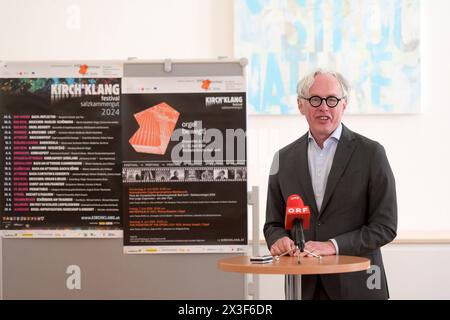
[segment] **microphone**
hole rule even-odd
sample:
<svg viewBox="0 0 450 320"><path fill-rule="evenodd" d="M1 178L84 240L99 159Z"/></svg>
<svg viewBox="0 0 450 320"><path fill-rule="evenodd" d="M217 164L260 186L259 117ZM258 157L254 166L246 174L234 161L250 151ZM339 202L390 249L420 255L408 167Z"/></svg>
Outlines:
<svg viewBox="0 0 450 320"><path fill-rule="evenodd" d="M285 229L290 230L294 241L299 248L302 253L305 247L305 243L304 230L308 230L310 226L310 211L309 206L305 206L303 201L301 197L297 194L293 194L288 197L287 201L285 219Z"/></svg>

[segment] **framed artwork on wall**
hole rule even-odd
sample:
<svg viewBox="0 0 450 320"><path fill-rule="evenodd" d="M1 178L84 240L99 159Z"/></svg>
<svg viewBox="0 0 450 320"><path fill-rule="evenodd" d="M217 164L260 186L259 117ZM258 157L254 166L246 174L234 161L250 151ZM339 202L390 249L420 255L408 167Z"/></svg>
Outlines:
<svg viewBox="0 0 450 320"><path fill-rule="evenodd" d="M304 75L317 68L330 69L342 73L350 82L352 91L347 109L348 114L412 114L420 112L420 0L360 0L356 1L342 0L235 0L234 13L234 34L235 56L249 58L248 79L248 106L249 114L298 114L296 86L298 82Z"/></svg>

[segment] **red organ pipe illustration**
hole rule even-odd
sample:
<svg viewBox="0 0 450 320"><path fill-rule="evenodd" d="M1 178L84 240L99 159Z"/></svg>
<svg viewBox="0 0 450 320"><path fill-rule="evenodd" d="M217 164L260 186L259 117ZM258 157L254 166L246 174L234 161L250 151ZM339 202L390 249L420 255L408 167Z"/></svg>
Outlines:
<svg viewBox="0 0 450 320"><path fill-rule="evenodd" d="M165 154L168 145L176 124L179 117L179 113L167 103L163 102L133 115L139 124L139 128L129 140L129 142L136 152L154 154Z"/></svg>

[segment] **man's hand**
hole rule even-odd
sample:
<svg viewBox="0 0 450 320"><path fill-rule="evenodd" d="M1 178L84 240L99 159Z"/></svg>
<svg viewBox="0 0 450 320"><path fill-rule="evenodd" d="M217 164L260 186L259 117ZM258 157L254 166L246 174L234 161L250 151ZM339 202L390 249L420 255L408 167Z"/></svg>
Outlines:
<svg viewBox="0 0 450 320"><path fill-rule="evenodd" d="M307 241L305 245L305 250L312 252L317 255L324 256L331 255L335 255L336 253L336 249L334 245L331 241L322 242L314 241ZM313 256L305 252L300 252L302 253L296 253L299 254L301 258L302 257L313 257Z"/></svg>
<svg viewBox="0 0 450 320"><path fill-rule="evenodd" d="M285 236L285 237L278 239L272 246L270 250L270 253L274 256L280 255L290 250L295 248L295 244L293 240L292 241L289 237ZM295 250L293 250L288 254L292 256L295 254Z"/></svg>

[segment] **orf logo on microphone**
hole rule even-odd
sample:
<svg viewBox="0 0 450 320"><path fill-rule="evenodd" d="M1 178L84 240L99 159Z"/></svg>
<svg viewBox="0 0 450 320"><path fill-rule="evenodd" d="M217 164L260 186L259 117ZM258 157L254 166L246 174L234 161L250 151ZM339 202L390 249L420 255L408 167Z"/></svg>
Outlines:
<svg viewBox="0 0 450 320"><path fill-rule="evenodd" d="M309 207L287 207L287 211L289 214L293 214L297 213L298 214L302 214L309 213Z"/></svg>

